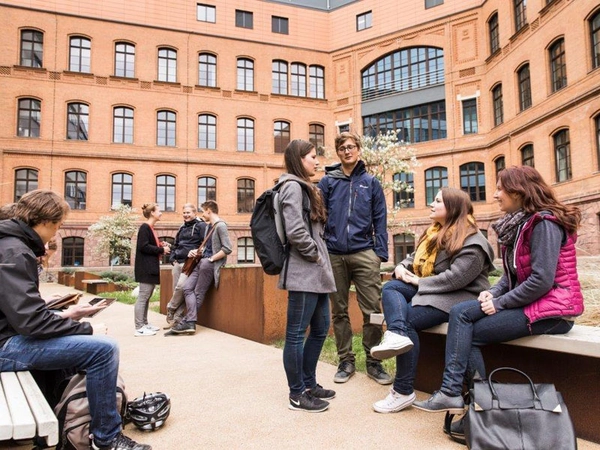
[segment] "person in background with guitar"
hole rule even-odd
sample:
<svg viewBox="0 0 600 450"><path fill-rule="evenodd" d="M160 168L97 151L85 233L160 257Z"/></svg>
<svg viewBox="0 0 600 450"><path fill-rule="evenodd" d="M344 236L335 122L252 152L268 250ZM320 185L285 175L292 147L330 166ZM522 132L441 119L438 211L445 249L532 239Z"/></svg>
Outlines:
<svg viewBox="0 0 600 450"><path fill-rule="evenodd" d="M227 256L232 252L232 248L226 223L218 217L218 206L215 201L209 200L200 205L203 211L201 217L208 225L205 232L204 240L198 250L188 253L197 263L190 272L185 274L189 276L184 285L183 290L186 306L186 314L182 321L173 327L169 332L178 335L193 335L196 331L196 325L198 312L210 287L214 284L218 289L220 269L226 262Z"/></svg>

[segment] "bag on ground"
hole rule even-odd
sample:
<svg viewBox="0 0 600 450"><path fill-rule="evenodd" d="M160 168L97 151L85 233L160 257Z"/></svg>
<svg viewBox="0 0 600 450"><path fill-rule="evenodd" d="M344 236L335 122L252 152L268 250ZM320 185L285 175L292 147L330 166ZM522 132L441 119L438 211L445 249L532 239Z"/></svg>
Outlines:
<svg viewBox="0 0 600 450"><path fill-rule="evenodd" d="M491 371L488 380L475 380L470 393L471 399L465 421L465 438L469 449L505 449L516 450L555 449L568 450L577 448L574 428L567 409L562 397L553 384L534 384L530 377L518 369L504 367ZM523 384L500 383L493 381L494 375L502 371L516 372L525 378L527 382Z"/></svg>
<svg viewBox="0 0 600 450"><path fill-rule="evenodd" d="M59 423L59 442L55 449L60 450L78 450L90 448L90 442L89 438L90 432L89 427L91 419L86 388L86 377L85 373L77 373L71 377L66 386L59 402L54 409L56 415ZM116 406L122 418L124 419L127 411L127 397L125 393L125 386L122 378L119 375L117 385Z"/></svg>

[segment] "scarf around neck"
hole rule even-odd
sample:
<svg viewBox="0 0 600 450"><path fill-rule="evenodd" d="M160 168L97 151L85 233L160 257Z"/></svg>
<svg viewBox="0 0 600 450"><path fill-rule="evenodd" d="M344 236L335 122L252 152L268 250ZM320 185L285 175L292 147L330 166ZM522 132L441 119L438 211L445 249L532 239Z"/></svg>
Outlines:
<svg viewBox="0 0 600 450"><path fill-rule="evenodd" d="M498 236L498 241L503 245L509 247L513 247L515 238L520 227L524 223L530 218L530 214L525 211L522 208L512 213L508 213L493 224L492 227Z"/></svg>
<svg viewBox="0 0 600 450"><path fill-rule="evenodd" d="M430 226L426 231L426 237L419 245L415 253L413 264L413 270L415 274L420 277L426 277L433 274L434 266L437 255L437 247L434 246L433 250L429 253L428 248L431 242L437 235L440 229L440 224Z"/></svg>

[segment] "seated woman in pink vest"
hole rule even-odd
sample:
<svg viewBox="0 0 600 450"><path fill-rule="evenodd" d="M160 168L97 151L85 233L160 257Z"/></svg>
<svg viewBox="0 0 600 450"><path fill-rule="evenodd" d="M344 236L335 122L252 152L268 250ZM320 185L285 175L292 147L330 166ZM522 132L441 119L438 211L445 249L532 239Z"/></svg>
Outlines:
<svg viewBox="0 0 600 450"><path fill-rule="evenodd" d="M505 215L492 226L501 244L504 274L497 284L480 294L477 300L462 302L451 308L446 345L445 366L442 385L428 400L413 403L416 408L431 412L444 412L461 413L464 405L461 394L467 367L485 377L485 367L480 348L487 344L508 341L530 335L567 333L573 326L573 318L583 313L583 299L577 273L575 245L581 214L578 208L559 202L551 188L534 168L527 166L506 168L498 174L497 189L494 196Z"/></svg>

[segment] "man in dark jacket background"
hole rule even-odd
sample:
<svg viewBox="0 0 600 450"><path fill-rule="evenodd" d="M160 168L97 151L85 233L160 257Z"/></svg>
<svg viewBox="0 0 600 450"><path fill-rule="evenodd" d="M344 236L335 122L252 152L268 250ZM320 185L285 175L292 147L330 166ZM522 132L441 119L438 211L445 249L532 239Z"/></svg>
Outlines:
<svg viewBox="0 0 600 450"><path fill-rule="evenodd" d="M171 247L170 261L173 266L172 271L174 291L172 297L167 306L167 322L163 329L168 329L179 322L183 318L185 305L182 288L187 278L186 274L182 274L182 269L189 252L192 250L197 250L201 243L205 234L206 224L197 217L197 210L196 206L190 203L184 204L182 213L184 222L180 227L177 233L174 244Z"/></svg>
<svg viewBox="0 0 600 450"><path fill-rule="evenodd" d="M345 131L336 137L335 146L340 163L326 167L326 174L318 184L323 194L328 215L325 236L336 283L337 292L330 294L334 332L339 360L338 370L334 378L335 383L345 383L355 372L355 355L352 349L352 329L348 313L348 301L350 285L354 281L358 303L363 315L363 345L366 355L368 376L381 384L392 384L392 378L384 370L380 361L371 357L370 348L380 343L382 335L382 325L370 324L370 314L381 312L380 296L381 292L380 263L388 261L387 209L383 190L378 180L367 173L364 162L360 159L361 151L360 137Z"/></svg>

